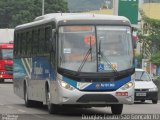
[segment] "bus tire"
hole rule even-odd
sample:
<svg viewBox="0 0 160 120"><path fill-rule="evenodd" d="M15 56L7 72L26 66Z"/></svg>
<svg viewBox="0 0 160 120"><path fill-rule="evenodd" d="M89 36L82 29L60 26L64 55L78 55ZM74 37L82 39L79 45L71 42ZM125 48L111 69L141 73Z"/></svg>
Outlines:
<svg viewBox="0 0 160 120"><path fill-rule="evenodd" d="M4 79L0 79L0 83L4 83Z"/></svg>
<svg viewBox="0 0 160 120"><path fill-rule="evenodd" d="M25 82L24 87L24 96L25 106L28 107L33 107L34 103L33 101L28 99L28 95L27 86Z"/></svg>
<svg viewBox="0 0 160 120"><path fill-rule="evenodd" d="M48 108L48 112L51 114L55 114L58 113L58 105L55 105L51 103L51 95L49 90L47 86L46 91L46 103Z"/></svg>
<svg viewBox="0 0 160 120"><path fill-rule="evenodd" d="M153 105L154 104L157 104L158 103L158 99L154 100L152 100Z"/></svg>
<svg viewBox="0 0 160 120"><path fill-rule="evenodd" d="M111 108L112 114L117 114L117 115L122 113L123 108L123 104L113 104L115 105L111 105Z"/></svg>
<svg viewBox="0 0 160 120"><path fill-rule="evenodd" d="M146 102L144 101L146 100L141 100L142 103Z"/></svg>

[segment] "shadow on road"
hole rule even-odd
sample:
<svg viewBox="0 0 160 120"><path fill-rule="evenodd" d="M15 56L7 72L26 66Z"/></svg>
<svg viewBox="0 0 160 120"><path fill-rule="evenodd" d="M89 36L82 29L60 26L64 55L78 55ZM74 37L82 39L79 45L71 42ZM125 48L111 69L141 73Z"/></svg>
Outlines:
<svg viewBox="0 0 160 120"><path fill-rule="evenodd" d="M58 115L69 116L76 116L91 115L96 115L101 116L108 115L112 115L111 112L107 112L107 110L105 111L100 111L96 109L90 108L65 108L59 112ZM106 108L109 109L110 111L110 108Z"/></svg>
<svg viewBox="0 0 160 120"><path fill-rule="evenodd" d="M3 82L5 83L0 83L1 84L13 84L13 82Z"/></svg>
<svg viewBox="0 0 160 120"><path fill-rule="evenodd" d="M59 112L58 112L55 114L52 115L63 116L75 116L79 117L77 116L82 117L84 115L92 115L105 116L103 115L107 116L110 115L108 116L112 115L111 112L111 111L110 107L107 107L103 108L102 106L103 110L94 108L85 108L71 107L67 106L69 107L63 107L59 108ZM36 106L32 107L33 112L34 110L37 111L37 110L42 112L46 112L46 114L50 114L48 112L47 106ZM24 109L25 106L25 111L27 110L29 112L27 109L29 109L23 104L17 104L16 107L17 105L23 109ZM106 111L103 111L104 110Z"/></svg>

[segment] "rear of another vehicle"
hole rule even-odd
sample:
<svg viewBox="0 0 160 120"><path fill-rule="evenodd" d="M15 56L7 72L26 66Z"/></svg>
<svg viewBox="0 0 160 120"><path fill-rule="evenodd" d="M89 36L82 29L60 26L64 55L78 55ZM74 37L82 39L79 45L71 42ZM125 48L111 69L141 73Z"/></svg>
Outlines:
<svg viewBox="0 0 160 120"><path fill-rule="evenodd" d="M12 79L13 77L13 44L0 44L0 82L4 82L5 79Z"/></svg>
<svg viewBox="0 0 160 120"><path fill-rule="evenodd" d="M136 69L136 73L135 76L136 74L135 85L135 101L141 100L139 101L144 102L146 100L152 100L153 105L154 104L157 104L158 100L158 89L157 87L153 82L149 74L145 71L141 69Z"/></svg>

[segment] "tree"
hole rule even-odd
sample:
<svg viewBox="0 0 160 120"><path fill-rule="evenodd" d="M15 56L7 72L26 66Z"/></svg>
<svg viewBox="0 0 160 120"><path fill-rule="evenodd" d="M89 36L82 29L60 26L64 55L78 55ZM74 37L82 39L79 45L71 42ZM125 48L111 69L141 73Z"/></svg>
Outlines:
<svg viewBox="0 0 160 120"><path fill-rule="evenodd" d="M42 4L42 0L1 0L0 3L0 16L1 18L0 23L0 27L14 27L19 24L27 23L28 22L33 21L34 18L41 15L42 11L42 7L41 9ZM45 14L50 13L54 13L59 11L64 12L68 11L67 2L64 0L45 0Z"/></svg>
<svg viewBox="0 0 160 120"><path fill-rule="evenodd" d="M160 64L160 20L150 18L146 16L143 12L144 11L141 11L142 19L144 23L143 26L143 30L139 32L139 37L140 41L142 44L142 51L145 57L149 58L152 63L157 65L158 67Z"/></svg>
<svg viewBox="0 0 160 120"><path fill-rule="evenodd" d="M159 52L152 55L151 60L152 63L158 66L160 66L160 50Z"/></svg>

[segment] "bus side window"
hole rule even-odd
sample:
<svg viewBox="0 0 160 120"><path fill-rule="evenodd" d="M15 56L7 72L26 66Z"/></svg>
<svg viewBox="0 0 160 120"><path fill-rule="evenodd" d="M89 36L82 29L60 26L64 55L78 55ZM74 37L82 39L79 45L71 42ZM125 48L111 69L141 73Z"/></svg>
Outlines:
<svg viewBox="0 0 160 120"><path fill-rule="evenodd" d="M38 50L37 52L38 48L38 42L37 44L38 40L38 32L36 28L33 32L33 33L32 37L33 35L32 41L33 39L32 46L32 51L34 55L37 54Z"/></svg>
<svg viewBox="0 0 160 120"><path fill-rule="evenodd" d="M49 47L48 47L50 43L52 30L51 27L52 26L49 26L45 28L45 47L46 49L45 50L48 54L49 50Z"/></svg>
<svg viewBox="0 0 160 120"><path fill-rule="evenodd" d="M27 42L28 41L27 47L28 51L27 49L27 55L31 56L29 55L31 55L31 50L32 46L31 48L32 42L32 31L30 30L28 34L27 40L28 38Z"/></svg>
<svg viewBox="0 0 160 120"><path fill-rule="evenodd" d="M27 30L26 35L26 47L25 51L26 55L28 55L28 51L26 50L28 50L29 40L29 32Z"/></svg>
<svg viewBox="0 0 160 120"><path fill-rule="evenodd" d="M34 55L34 35L35 31L33 29L32 31L32 42L31 47L32 45L31 50L31 54Z"/></svg>
<svg viewBox="0 0 160 120"><path fill-rule="evenodd" d="M37 52L39 56L40 50L40 28L38 29L37 38Z"/></svg>
<svg viewBox="0 0 160 120"><path fill-rule="evenodd" d="M22 41L23 37L21 32L20 35L19 39L20 37L19 42L19 54L21 57L22 53Z"/></svg>
<svg viewBox="0 0 160 120"><path fill-rule="evenodd" d="M25 54L26 44L26 32L23 32L22 37L23 38L22 41L22 55L25 56L26 52Z"/></svg>
<svg viewBox="0 0 160 120"><path fill-rule="evenodd" d="M42 54L44 53L44 44L45 40L44 33L44 28L40 28L40 32L39 35L40 33L39 38L39 53Z"/></svg>

